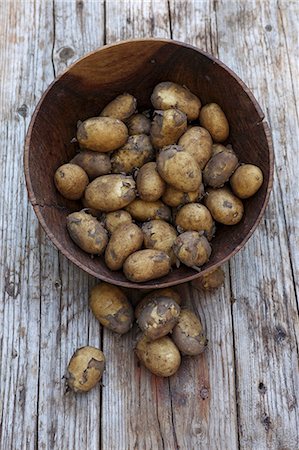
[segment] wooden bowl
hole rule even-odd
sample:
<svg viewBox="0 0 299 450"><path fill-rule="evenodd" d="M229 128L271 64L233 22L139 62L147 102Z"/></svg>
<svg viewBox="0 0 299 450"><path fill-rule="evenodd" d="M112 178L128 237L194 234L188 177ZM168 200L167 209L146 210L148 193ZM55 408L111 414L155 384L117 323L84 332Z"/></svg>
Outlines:
<svg viewBox="0 0 299 450"><path fill-rule="evenodd" d="M273 152L269 128L259 105L247 87L229 68L212 56L190 45L165 39L139 39L126 41L103 47L83 57L70 67L52 83L42 97L33 115L26 139L24 161L27 186L29 197L40 223L51 240L66 257L86 272L98 278L120 286L147 289L174 285L195 279L208 271L224 263L243 247L257 226L264 212L272 185L273 177ZM75 146L70 142L76 134L77 121L98 115L102 108L118 94L128 92L137 97L139 110L150 108L150 94L157 83L167 80L173 81L186 86L201 99L202 103L216 102L222 107L229 121L231 130L228 142L232 144L241 162L254 163L262 169L264 176L263 185L255 196L245 201L245 213L241 222L235 226L218 226L216 236L212 242L213 249L210 261L202 269L201 274L192 269L182 266L161 279L138 284L128 281L121 271L113 272L106 267L102 257L92 258L73 243L68 234L66 227L66 215L81 208L81 203L64 199L56 190L53 181L53 176L57 168L71 159L75 152Z"/></svg>

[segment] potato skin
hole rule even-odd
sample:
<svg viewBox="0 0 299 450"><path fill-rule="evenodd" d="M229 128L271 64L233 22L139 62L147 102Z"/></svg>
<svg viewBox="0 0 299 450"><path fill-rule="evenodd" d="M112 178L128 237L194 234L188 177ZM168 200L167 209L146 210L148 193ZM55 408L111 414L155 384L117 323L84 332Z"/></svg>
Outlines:
<svg viewBox="0 0 299 450"><path fill-rule="evenodd" d="M174 342L178 348L184 355L195 356L200 354L206 349L208 341L204 335L201 323L197 316L190 310L186 309L182 309L177 323L172 332L172 338Z"/></svg>
<svg viewBox="0 0 299 450"><path fill-rule="evenodd" d="M125 121L129 118L136 112L137 104L137 100L131 94L125 93L118 96L114 99L101 111L100 116L103 117L109 117L121 120L121 121Z"/></svg>
<svg viewBox="0 0 299 450"><path fill-rule="evenodd" d="M132 223L132 218L130 214L127 211L123 210L116 210L118 211L111 212L106 214L105 217L104 221L106 229L110 232L108 233L113 233L116 229L117 227L126 223Z"/></svg>
<svg viewBox="0 0 299 450"><path fill-rule="evenodd" d="M136 135L143 134L148 135L150 134L151 124L151 120L148 118L143 114L134 114L134 115L130 117L126 123L128 129L129 135Z"/></svg>
<svg viewBox="0 0 299 450"><path fill-rule="evenodd" d="M151 101L155 109L162 110L166 110L170 108L176 108L184 112L187 116L188 120L195 120L199 117L199 113L201 106L200 99L191 92L186 88L182 86L172 82L166 81L167 82L162 82L157 85L156 86L151 96Z"/></svg>
<svg viewBox="0 0 299 450"><path fill-rule="evenodd" d="M166 189L162 197L162 201L167 205L173 207L177 207L184 204L195 202L199 200L203 197L204 193L204 185L201 183L198 190L191 192L184 192L177 189L169 185L166 186Z"/></svg>
<svg viewBox="0 0 299 450"><path fill-rule="evenodd" d="M73 355L68 365L65 377L68 389L72 390L79 393L87 392L93 388L101 379L105 366L105 357L101 350L90 346L78 348Z"/></svg>
<svg viewBox="0 0 299 450"><path fill-rule="evenodd" d="M180 296L174 289L170 288L165 288L161 289L157 289L151 292L145 296L140 300L135 308L135 316L137 320L139 316L144 307L151 301L155 299L157 299L161 297L172 299L174 301L179 305L181 305L182 301L181 297Z"/></svg>
<svg viewBox="0 0 299 450"><path fill-rule="evenodd" d="M168 184L183 192L191 192L196 191L199 189L202 179L201 171L198 166L193 156L184 151L181 146L174 145L166 147L161 151L157 157L157 168L160 175Z"/></svg>
<svg viewBox="0 0 299 450"><path fill-rule="evenodd" d="M178 143L183 149L185 151L192 155L198 164L201 170L203 169L211 157L212 155L212 139L210 133L204 128L197 126L195 126L188 129L179 139Z"/></svg>
<svg viewBox="0 0 299 450"><path fill-rule="evenodd" d="M148 162L141 167L138 173L136 181L137 186L137 190L141 199L145 201L151 202L156 201L162 196L165 190L166 186L165 182L158 173L157 168L156 162Z"/></svg>
<svg viewBox="0 0 299 450"><path fill-rule="evenodd" d="M113 153L111 158L112 172L115 173L131 173L134 168L138 168L147 162L153 160L155 156L155 153L149 137L144 134L139 134L141 135L130 136L127 142L120 148Z"/></svg>
<svg viewBox="0 0 299 450"><path fill-rule="evenodd" d="M238 167L230 179L230 184L233 191L235 195L241 199L245 199L250 197L254 195L260 188L263 182L263 174L260 168L254 165L250 164L244 164Z"/></svg>
<svg viewBox="0 0 299 450"><path fill-rule="evenodd" d="M217 143L219 144L213 144L212 147L212 156L214 156L219 153L223 151L226 151L227 150L227 146L226 148L223 144Z"/></svg>
<svg viewBox="0 0 299 450"><path fill-rule="evenodd" d="M99 322L105 327L119 334L123 334L129 331L132 326L134 313L131 305L123 291L117 287L103 282L93 287L90 294L89 301L89 305L93 313Z"/></svg>
<svg viewBox="0 0 299 450"><path fill-rule="evenodd" d="M100 222L96 218L89 214L83 211L71 213L67 217L67 228L71 238L81 249L88 253L93 254L97 254L99 255L103 253L105 249L108 242L108 236L107 232Z"/></svg>
<svg viewBox="0 0 299 450"><path fill-rule="evenodd" d="M170 109L163 111L155 111L150 133L151 141L155 149L160 149L166 146L176 143L182 134L186 131L187 127L187 117L183 112L176 109Z"/></svg>
<svg viewBox="0 0 299 450"><path fill-rule="evenodd" d="M120 174L112 174L106 175L97 178L90 183L85 191L85 202L88 207L101 211L108 212L116 211L123 208L135 199L136 194L135 189L135 182L131 176L127 176Z"/></svg>
<svg viewBox="0 0 299 450"><path fill-rule="evenodd" d="M180 261L184 264L189 267L196 266L200 267L208 261L211 253L211 248L209 243L205 236L201 236L198 232L192 231L187 231L178 236L174 243L173 248L175 254Z"/></svg>
<svg viewBox="0 0 299 450"><path fill-rule="evenodd" d="M146 336L142 336L138 341L135 350L137 357L149 371L158 376L164 377L168 377L174 374L179 369L181 362L181 358L180 353L173 341L167 336L161 338L153 341L149 340Z"/></svg>
<svg viewBox="0 0 299 450"><path fill-rule="evenodd" d="M170 269L170 260L169 256L165 253L161 251L150 249L143 249L145 250L140 250L130 255L126 260L124 264L123 269L125 275L130 281L137 282L143 282L158 278L160 278L169 273Z"/></svg>
<svg viewBox="0 0 299 450"><path fill-rule="evenodd" d="M126 125L120 120L109 117L94 117L86 120L79 125L77 132L77 139L81 148L85 148L91 150L106 153L117 149L124 145L128 137L128 131Z"/></svg>
<svg viewBox="0 0 299 450"><path fill-rule="evenodd" d="M90 150L84 150L77 154L70 162L71 164L75 164L79 166L84 169L88 176L90 180L92 180L100 176L105 175L111 172L111 163L110 159L108 155L104 153L95 152Z"/></svg>
<svg viewBox="0 0 299 450"><path fill-rule="evenodd" d="M204 199L204 204L209 210L214 220L225 225L235 225L243 218L244 208L241 200L234 195L228 188L224 187L217 189L208 189L207 194Z"/></svg>
<svg viewBox="0 0 299 450"><path fill-rule="evenodd" d="M205 235L209 241L214 236L215 226L212 216L207 207L201 204L197 203L189 203L181 208L177 213L175 221L177 226L183 231L204 231Z"/></svg>
<svg viewBox="0 0 299 450"><path fill-rule="evenodd" d="M174 227L162 220L152 220L148 222L145 222L142 226L142 230L144 238L144 244L145 248L153 249L162 251L169 255L172 265L177 261L172 249L172 246L177 236L177 233Z"/></svg>
<svg viewBox="0 0 299 450"><path fill-rule="evenodd" d="M147 202L143 200L139 199L135 199L126 207L126 211L128 211L134 219L138 221L143 222L147 220L162 220L169 221L171 218L171 212L169 208L160 201L151 202Z"/></svg>
<svg viewBox="0 0 299 450"><path fill-rule="evenodd" d="M193 285L195 282L195 285L200 287L205 290L210 290L215 289L223 285L224 284L224 280L225 278L224 273L221 267L217 267L216 269L210 271L206 274L202 275L201 277L196 280L193 281Z"/></svg>
<svg viewBox="0 0 299 450"><path fill-rule="evenodd" d="M218 153L211 158L206 165L203 171L203 180L205 184L210 186L214 188L218 188L223 186L226 181L228 181L231 176L236 169L238 165L238 158L232 150L226 149L223 151Z"/></svg>
<svg viewBox="0 0 299 450"><path fill-rule="evenodd" d="M85 171L77 165L68 163L61 166L57 169L55 173L54 178L55 185L57 189L64 198L72 200L77 200L81 198L89 181L88 177Z"/></svg>
<svg viewBox="0 0 299 450"><path fill-rule="evenodd" d="M135 224L131 223L126 223L119 226L112 234L108 244L106 248L105 255L105 262L107 266L110 270L118 270L122 268L124 262L129 255L135 252L141 248L143 243L143 233L139 227Z"/></svg>
<svg viewBox="0 0 299 450"><path fill-rule="evenodd" d="M206 105L201 109L199 118L201 126L208 130L213 139L216 143L225 141L229 135L229 125L226 117L223 111L219 105L215 103L211 103Z"/></svg>

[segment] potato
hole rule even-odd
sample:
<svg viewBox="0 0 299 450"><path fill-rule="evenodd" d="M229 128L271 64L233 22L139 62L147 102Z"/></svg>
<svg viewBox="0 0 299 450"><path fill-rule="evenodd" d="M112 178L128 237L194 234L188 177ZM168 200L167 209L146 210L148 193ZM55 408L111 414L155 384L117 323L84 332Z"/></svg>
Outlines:
<svg viewBox="0 0 299 450"><path fill-rule="evenodd" d="M203 169L208 161L211 157L212 153L212 139L210 133L204 128L197 126L195 126L188 129L179 139L178 143L183 149L185 151L192 155L198 164L201 170Z"/></svg>
<svg viewBox="0 0 299 450"><path fill-rule="evenodd" d="M226 181L228 181L232 174L236 169L238 165L238 158L232 150L225 149L224 151L218 153L211 158L206 165L203 171L203 180L205 184L210 186L214 188L222 187Z"/></svg>
<svg viewBox="0 0 299 450"><path fill-rule="evenodd" d="M226 148L223 144L213 144L212 147L212 156L214 156L219 153L223 151L227 150L227 146Z"/></svg>
<svg viewBox="0 0 299 450"><path fill-rule="evenodd" d="M128 131L126 125L120 120L109 117L94 117L86 120L79 125L77 132L77 139L81 148L83 148L104 153L112 151L117 149L124 145L128 137Z"/></svg>
<svg viewBox="0 0 299 450"><path fill-rule="evenodd" d="M155 153L150 140L149 136L142 134L134 136L130 136L127 142L123 146L113 153L111 158L112 172L115 173L131 173L134 168L138 168L147 162L153 160L155 156Z"/></svg>
<svg viewBox="0 0 299 450"><path fill-rule="evenodd" d="M201 183L198 190L191 192L184 192L177 189L169 185L166 186L166 189L162 197L162 201L169 206L173 207L177 207L183 204L185 204L198 201L203 197L204 193L204 185Z"/></svg>
<svg viewBox="0 0 299 450"><path fill-rule="evenodd" d="M122 121L126 121L129 118L136 112L137 104L137 100L131 95L127 93L122 94L118 96L114 99L101 111L100 116L103 117L108 117L118 119Z"/></svg>
<svg viewBox="0 0 299 450"><path fill-rule="evenodd" d="M84 211L71 213L67 217L67 228L71 238L81 249L88 253L92 254L96 254L100 255L105 249L108 242L108 235L106 230L96 218L89 214Z"/></svg>
<svg viewBox="0 0 299 450"><path fill-rule="evenodd" d="M131 223L126 223L119 226L112 234L106 249L105 254L105 262L107 266L110 270L118 270L122 268L124 262L128 256L141 248L143 243L143 233L139 227L135 224Z"/></svg>
<svg viewBox="0 0 299 450"><path fill-rule="evenodd" d="M229 134L229 124L225 115L223 111L219 105L215 103L211 103L206 105L201 109L199 118L201 126L208 130L210 134L215 142L223 142L228 138Z"/></svg>
<svg viewBox="0 0 299 450"><path fill-rule="evenodd" d="M130 119L126 122L129 134L130 135L135 135L144 134L148 135L150 134L151 124L151 120L148 118L143 114L134 114L134 115L130 117Z"/></svg>
<svg viewBox="0 0 299 450"><path fill-rule="evenodd" d="M130 281L137 282L143 282L158 278L160 278L169 273L171 265L169 256L165 253L161 251L150 249L143 249L145 250L140 250L130 255L126 260L124 264L123 269L125 275Z"/></svg>
<svg viewBox="0 0 299 450"><path fill-rule="evenodd" d="M224 273L221 267L217 267L217 268L208 272L208 273L203 275L192 283L193 285L195 282L195 285L201 287L202 289L209 290L215 289L223 285L224 283Z"/></svg>
<svg viewBox="0 0 299 450"><path fill-rule="evenodd" d="M145 336L152 340L154 340L166 335L171 332L171 331L178 321L180 312L180 308L178 304L171 299L164 297L158 297L160 298L153 299L143 308L138 318L138 324L140 328L143 332Z"/></svg>
<svg viewBox="0 0 299 450"><path fill-rule="evenodd" d="M202 179L201 171L198 166L193 156L183 150L181 146L173 145L164 148L157 157L157 168L160 175L168 184L183 192L191 192L196 191L199 189Z"/></svg>
<svg viewBox="0 0 299 450"><path fill-rule="evenodd" d="M170 108L176 108L184 112L187 116L189 121L196 120L199 116L199 112L201 107L201 103L198 97L196 96L185 87L172 82L167 81L160 83L155 87L151 97L151 101L155 109L162 110L166 110Z"/></svg>
<svg viewBox="0 0 299 450"><path fill-rule="evenodd" d="M180 261L187 266L192 267L196 266L199 267L206 263L209 259L211 252L211 248L209 243L205 236L201 236L198 232L192 231L187 231L178 236L174 243L173 248L175 254Z"/></svg>
<svg viewBox="0 0 299 450"><path fill-rule="evenodd" d="M125 209L130 213L133 218L138 221L143 222L147 220L154 220L152 219L169 221L171 218L171 212L169 208L160 201L151 202L147 202L140 199L136 199L130 203Z"/></svg>
<svg viewBox="0 0 299 450"><path fill-rule="evenodd" d="M202 326L200 321L198 317L190 310L186 309L182 309L179 318L178 322L173 329L172 334L172 338L174 342L180 351L185 355L193 356L198 355L203 352L206 348L208 342L203 332Z"/></svg>
<svg viewBox="0 0 299 450"><path fill-rule="evenodd" d="M166 184L157 171L157 167L156 162L148 162L139 169L136 182L137 186L137 190L139 195L142 200L150 202L157 201L161 197L165 190Z"/></svg>
<svg viewBox="0 0 299 450"><path fill-rule="evenodd" d="M67 388L79 393L87 392L93 388L101 379L105 366L105 357L101 350L97 348L89 346L78 348L73 355L68 365L66 373L64 377L66 380Z"/></svg>
<svg viewBox="0 0 299 450"><path fill-rule="evenodd" d="M88 207L105 212L109 212L116 211L123 208L135 199L136 194L135 191L135 182L131 176L127 176L120 174L113 174L109 175L105 175L97 178L89 184L85 192L85 203Z"/></svg>
<svg viewBox="0 0 299 450"><path fill-rule="evenodd" d="M105 217L104 221L106 229L111 233L115 231L117 227L126 223L132 223L132 218L130 214L127 211L123 210L119 210L117 211L111 212L106 214Z"/></svg>
<svg viewBox="0 0 299 450"><path fill-rule="evenodd" d="M204 204L209 210L214 220L220 223L227 225L235 225L243 218L244 208L241 200L234 195L228 188L224 187L217 189L208 189L207 194L204 199Z"/></svg>
<svg viewBox="0 0 299 450"><path fill-rule="evenodd" d="M263 174L260 168L254 165L250 164L244 164L237 168L237 169L230 179L230 184L233 191L236 196L242 199L248 198L254 195L260 188L263 182Z"/></svg>
<svg viewBox="0 0 299 450"><path fill-rule="evenodd" d="M88 176L91 180L102 175L105 175L111 172L111 163L110 159L108 155L104 153L95 152L90 150L84 150L77 154L70 162L71 164L75 164L79 166L84 169Z"/></svg>
<svg viewBox="0 0 299 450"><path fill-rule="evenodd" d="M142 230L144 237L144 244L145 248L153 249L162 251L169 255L171 260L171 264L175 264L176 258L172 250L172 246L177 236L177 232L171 225L166 222L162 220L152 220L148 222L145 222L142 226Z"/></svg>
<svg viewBox="0 0 299 450"><path fill-rule="evenodd" d="M102 212L95 209L89 207L87 204L85 197L82 197L81 202L84 208L81 210L84 211L99 219L99 220L102 219L103 214Z"/></svg>
<svg viewBox="0 0 299 450"><path fill-rule="evenodd" d="M172 144L175 144L182 134L186 131L187 127L187 119L186 115L182 112L176 109L169 109L164 111L155 111L150 133L152 143L155 149L159 149Z"/></svg>
<svg viewBox="0 0 299 450"><path fill-rule="evenodd" d="M101 324L103 326L119 334L123 334L129 331L133 323L133 309L124 292L119 287L103 282L93 287L90 294L89 303L91 309L96 318Z"/></svg>
<svg viewBox="0 0 299 450"><path fill-rule="evenodd" d="M57 169L55 173L54 178L55 185L60 194L67 199L73 200L77 200L81 198L89 181L88 177L86 173L82 168L77 165L68 163L61 166Z"/></svg>
<svg viewBox="0 0 299 450"><path fill-rule="evenodd" d="M157 289L153 291L152 291L140 300L135 309L135 316L137 320L139 316L144 307L152 300L162 297L166 298L171 299L177 303L177 304L181 306L182 300L180 296L174 289L170 288L164 288L162 289Z"/></svg>
<svg viewBox="0 0 299 450"><path fill-rule="evenodd" d="M207 207L201 204L197 203L190 203L180 208L176 216L175 222L179 229L183 231L203 231L208 240L211 240L214 234L215 230L215 225L212 217Z"/></svg>
<svg viewBox="0 0 299 450"><path fill-rule="evenodd" d="M170 338L166 336L153 341L149 340L146 336L142 336L137 343L135 351L138 358L150 372L158 376L164 377L168 377L174 374L179 369L181 362L181 358L180 353L176 346Z"/></svg>

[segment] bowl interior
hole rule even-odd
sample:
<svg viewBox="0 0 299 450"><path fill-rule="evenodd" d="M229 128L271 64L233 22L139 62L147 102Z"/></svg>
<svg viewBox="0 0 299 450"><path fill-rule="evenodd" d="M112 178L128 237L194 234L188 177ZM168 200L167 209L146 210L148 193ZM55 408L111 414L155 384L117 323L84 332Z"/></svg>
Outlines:
<svg viewBox="0 0 299 450"><path fill-rule="evenodd" d="M53 181L54 173L60 165L69 161L76 152L76 146L70 142L76 134L76 123L89 117L96 116L107 103L120 93L129 92L137 98L140 111L150 108L150 95L154 86L161 81L170 80L186 86L200 98L203 104L210 102L219 102L229 121L231 133L227 142L232 144L241 162L250 162L257 165L264 171L264 184L255 196L245 201L245 214L241 222L235 226L218 226L216 236L212 242L213 251L209 262L202 268L202 272L225 261L240 249L252 233L259 220L266 205L272 181L272 160L271 145L261 110L244 84L227 68L217 60L193 47L173 41L155 40L149 39L123 42L115 45L105 47L81 59L54 81L42 98L33 116L26 140L25 159L25 172L30 199L44 229L56 246L72 261L84 270L97 277L112 283L129 287L146 288L158 287L181 283L197 277L198 273L193 270L183 266L160 279L137 285L128 281L121 272L113 272L108 269L101 257L92 258L73 243L66 230L66 216L71 212L80 208L80 202L67 201L56 190Z"/></svg>

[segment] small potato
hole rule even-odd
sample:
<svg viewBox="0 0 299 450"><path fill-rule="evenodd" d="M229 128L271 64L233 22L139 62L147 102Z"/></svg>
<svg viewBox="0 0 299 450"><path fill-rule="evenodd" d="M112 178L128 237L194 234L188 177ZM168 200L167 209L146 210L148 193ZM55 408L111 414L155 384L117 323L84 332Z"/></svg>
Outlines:
<svg viewBox="0 0 299 450"><path fill-rule="evenodd" d="M234 195L228 188L224 187L217 189L208 189L207 194L204 199L204 204L209 210L214 220L220 223L227 225L234 225L238 223L243 218L244 208L241 200Z"/></svg>
<svg viewBox="0 0 299 450"><path fill-rule="evenodd" d="M149 340L146 336L142 336L137 343L135 351L138 358L150 372L158 376L164 377L168 377L176 373L180 366L181 362L181 358L179 350L170 338L166 336L153 341Z"/></svg>
<svg viewBox="0 0 299 450"><path fill-rule="evenodd" d="M145 336L152 340L154 340L166 335L171 332L171 331L178 321L180 312L180 308L178 304L171 299L164 297L159 297L150 301L142 310L137 321L140 328L144 333Z"/></svg>
<svg viewBox="0 0 299 450"><path fill-rule="evenodd" d="M248 198L254 195L260 188L263 182L263 174L260 168L254 165L250 164L244 164L239 167L235 172L230 179L230 184L233 191L236 196L242 199Z"/></svg>
<svg viewBox="0 0 299 450"><path fill-rule="evenodd" d="M201 236L198 232L192 231L187 231L178 236L174 243L173 248L175 254L180 261L187 266L191 267L195 266L199 267L206 263L209 259L211 252L211 247L208 241L205 236Z"/></svg>
<svg viewBox="0 0 299 450"><path fill-rule="evenodd" d="M125 121L129 118L136 112L137 104L137 100L131 95L127 93L118 96L113 100L104 108L100 114L101 117L109 117L121 120L121 121Z"/></svg>
<svg viewBox="0 0 299 450"><path fill-rule="evenodd" d="M128 131L126 125L120 120L109 117L94 117L86 120L79 125L77 132L77 139L81 148L83 148L104 153L112 151L117 149L124 145L128 137Z"/></svg>
<svg viewBox="0 0 299 450"><path fill-rule="evenodd" d="M108 155L104 153L95 152L90 150L85 150L77 154L70 162L71 164L75 164L79 166L84 169L88 176L90 180L100 176L105 175L111 172L111 163L110 159Z"/></svg>
<svg viewBox="0 0 299 450"><path fill-rule="evenodd" d="M203 169L208 161L211 157L212 153L212 139L210 133L204 128L197 126L195 126L188 129L179 139L178 143L183 149L185 151L192 155L198 164L201 170Z"/></svg>
<svg viewBox="0 0 299 450"><path fill-rule="evenodd" d="M143 233L139 227L135 224L131 223L126 223L119 226L112 234L106 249L105 254L105 262L107 266L110 270L118 270L122 268L124 262L129 255L135 252L141 248L143 243Z"/></svg>
<svg viewBox="0 0 299 450"><path fill-rule="evenodd" d="M71 213L67 217L67 228L71 238L81 249L88 253L101 255L105 249L108 242L108 235L106 230L96 218L89 214L83 211Z"/></svg>
<svg viewBox="0 0 299 450"><path fill-rule="evenodd" d="M105 357L101 350L97 348L89 346L78 348L73 355L68 365L65 377L67 385L67 388L79 393L87 392L91 390L100 380L104 371L105 365Z"/></svg>
<svg viewBox="0 0 299 450"><path fill-rule="evenodd" d="M148 135L150 134L151 124L151 120L148 118L143 114L135 114L126 122L128 129L129 135L136 135L143 134Z"/></svg>
<svg viewBox="0 0 299 450"><path fill-rule="evenodd" d="M166 298L171 299L179 305L181 305L182 301L181 297L180 296L174 289L170 288L165 288L161 289L157 289L153 291L152 291L140 300L135 309L135 316L137 320L139 316L144 307L151 301L158 298L162 297Z"/></svg>
<svg viewBox="0 0 299 450"><path fill-rule="evenodd" d="M215 225L212 217L207 207L201 204L197 203L190 203L180 208L176 216L175 222L179 229L183 231L203 231L208 240L211 240L214 234L215 230Z"/></svg>
<svg viewBox="0 0 299 450"><path fill-rule="evenodd" d="M216 268L217 269L212 270L206 274L195 280L191 283L194 284L200 287L205 290L210 290L215 289L223 285L224 283L224 277L225 279L224 273L220 266Z"/></svg>
<svg viewBox="0 0 299 450"><path fill-rule="evenodd" d="M155 111L154 119L153 120L150 134L152 143L155 149L160 149L166 146L176 143L182 134L186 131L187 127L187 117L183 112L176 109L170 109L163 111Z"/></svg>
<svg viewBox="0 0 299 450"><path fill-rule="evenodd" d="M116 229L118 227L126 223L132 223L132 218L130 214L127 211L123 210L119 210L117 211L111 212L106 214L105 217L104 221L106 229L110 232L108 233L113 233Z"/></svg>
<svg viewBox="0 0 299 450"><path fill-rule="evenodd" d="M145 250L140 250L130 255L126 260L124 264L123 269L125 275L130 281L137 282L143 282L158 278L160 278L169 273L171 267L170 263L170 259L168 255L161 251L150 249L143 249Z"/></svg>
<svg viewBox="0 0 299 450"><path fill-rule="evenodd" d="M226 117L223 111L219 105L215 103L211 103L206 105L201 109L199 118L201 126L208 130L210 134L215 142L223 142L228 138L229 134L229 125Z"/></svg>
<svg viewBox="0 0 299 450"><path fill-rule="evenodd" d="M191 192L196 191L199 189L202 179L202 174L193 156L183 150L181 146L173 145L164 148L159 154L157 158L157 168L160 175L168 184L183 192Z"/></svg>
<svg viewBox="0 0 299 450"><path fill-rule="evenodd" d="M173 329L172 334L172 338L174 342L180 351L185 355L193 356L198 355L203 352L206 348L208 342L203 332L202 326L200 321L198 317L191 311L187 309L182 309L179 318L178 322Z"/></svg>
<svg viewBox="0 0 299 450"><path fill-rule="evenodd" d="M146 222L142 225L142 230L144 237L144 244L145 248L153 249L162 251L169 255L172 264L176 263L176 258L173 252L172 246L177 236L177 232L171 225L166 222L162 220L153 220Z"/></svg>
<svg viewBox="0 0 299 450"><path fill-rule="evenodd" d="M178 84L171 82L168 81L160 83L155 87L151 97L151 101L155 109L162 110L166 110L170 108L176 108L184 112L187 116L189 121L196 120L199 116L199 112L201 107L201 103L198 97L196 96L185 87Z"/></svg>
<svg viewBox="0 0 299 450"><path fill-rule="evenodd" d="M141 135L130 136L127 142L123 146L113 153L111 158L112 170L113 173L131 173L134 168L138 168L147 162L153 160L155 156L155 153L150 140L149 136L143 134L139 134Z"/></svg>
<svg viewBox="0 0 299 450"><path fill-rule="evenodd" d="M96 318L101 324L103 326L119 334L123 334L129 331L132 326L134 313L131 305L123 291L119 288L110 284L103 282L93 287L91 291L89 301L89 305Z"/></svg>
<svg viewBox="0 0 299 450"><path fill-rule="evenodd" d="M169 221L171 218L171 212L169 208L160 201L151 202L147 202L140 199L136 199L130 203L125 209L130 213L133 218L138 221L143 222L147 220L162 220Z"/></svg>
<svg viewBox="0 0 299 450"><path fill-rule="evenodd" d="M61 166L56 170L54 177L54 181L57 189L64 198L72 200L77 200L81 198L89 181L88 177L86 173L82 168L77 165L68 163Z"/></svg>
<svg viewBox="0 0 299 450"><path fill-rule="evenodd" d="M228 148L221 144L213 144L212 147L212 156L214 156L219 153L223 151L226 151L227 149Z"/></svg>
<svg viewBox="0 0 299 450"><path fill-rule="evenodd" d="M155 162L149 162L141 167L138 173L136 182L137 186L137 190L139 195L142 200L150 202L157 201L161 197L165 190L166 184L159 174L157 170L157 166Z"/></svg>
<svg viewBox="0 0 299 450"><path fill-rule="evenodd" d="M226 181L228 181L232 174L236 169L238 165L238 158L232 150L226 149L223 151L218 153L211 158L206 165L203 171L203 180L205 184L210 186L214 188L222 187Z"/></svg>
<svg viewBox="0 0 299 450"><path fill-rule="evenodd" d="M123 208L135 199L136 194L135 191L135 182L131 176L127 176L120 174L112 174L110 175L105 175L97 178L89 184L85 192L85 203L87 207L106 212L116 211Z"/></svg>
<svg viewBox="0 0 299 450"><path fill-rule="evenodd" d="M181 205L189 203L198 201L203 197L204 193L204 185L201 183L198 190L191 192L184 192L177 189L169 185L167 185L166 189L162 197L162 201L169 206L173 207L177 207Z"/></svg>

